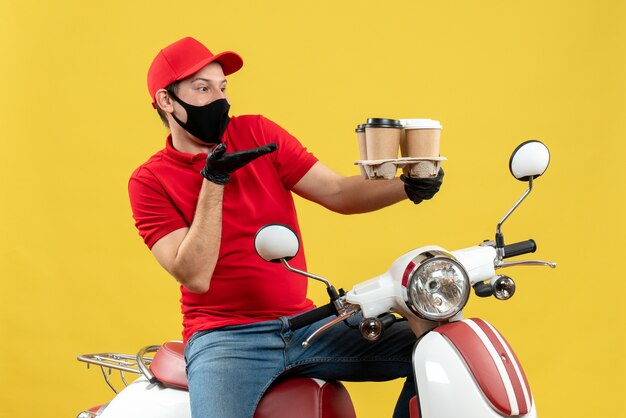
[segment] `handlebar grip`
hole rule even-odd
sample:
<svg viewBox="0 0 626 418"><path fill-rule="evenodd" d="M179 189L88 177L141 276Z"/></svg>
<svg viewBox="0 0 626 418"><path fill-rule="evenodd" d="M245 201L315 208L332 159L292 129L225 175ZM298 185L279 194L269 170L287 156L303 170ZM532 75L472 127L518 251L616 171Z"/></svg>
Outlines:
<svg viewBox="0 0 626 418"><path fill-rule="evenodd" d="M529 239L529 240L507 245L504 246L504 258L507 258L515 256L529 253L533 253L536 251L537 247L536 243L533 239Z"/></svg>
<svg viewBox="0 0 626 418"><path fill-rule="evenodd" d="M289 326L292 331L302 328L306 326L314 323L320 320L328 317L332 315L336 315L337 313L333 304L329 302L329 304L316 308L302 314L296 316L288 320Z"/></svg>

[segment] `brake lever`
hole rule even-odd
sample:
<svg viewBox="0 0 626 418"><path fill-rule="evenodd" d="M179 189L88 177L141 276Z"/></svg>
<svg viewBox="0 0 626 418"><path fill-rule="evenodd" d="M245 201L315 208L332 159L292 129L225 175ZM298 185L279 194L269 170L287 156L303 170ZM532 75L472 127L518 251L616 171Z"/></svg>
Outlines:
<svg viewBox="0 0 626 418"><path fill-rule="evenodd" d="M345 306L345 309L336 317L316 330L302 343L302 347L305 349L309 347L312 341L324 332L335 325L348 319L356 314L361 311L359 305L352 305L350 304Z"/></svg>
<svg viewBox="0 0 626 418"><path fill-rule="evenodd" d="M496 263L495 267L498 268L527 265L532 266L547 266L551 268L556 268L557 264L555 262L551 262L538 260L524 260L520 261L513 261L507 262L501 261Z"/></svg>

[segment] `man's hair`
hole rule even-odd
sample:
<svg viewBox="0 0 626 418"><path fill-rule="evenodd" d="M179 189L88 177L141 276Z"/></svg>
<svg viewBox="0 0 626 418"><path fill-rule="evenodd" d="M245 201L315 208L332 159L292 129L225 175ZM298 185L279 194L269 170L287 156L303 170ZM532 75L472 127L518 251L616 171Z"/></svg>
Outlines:
<svg viewBox="0 0 626 418"><path fill-rule="evenodd" d="M159 107L158 102L157 104L155 100L156 109L159 116L164 125L168 128L170 128L167 118L164 111ZM171 93L177 94L179 88L180 80L178 80L168 85L165 89L170 95L171 97Z"/></svg>

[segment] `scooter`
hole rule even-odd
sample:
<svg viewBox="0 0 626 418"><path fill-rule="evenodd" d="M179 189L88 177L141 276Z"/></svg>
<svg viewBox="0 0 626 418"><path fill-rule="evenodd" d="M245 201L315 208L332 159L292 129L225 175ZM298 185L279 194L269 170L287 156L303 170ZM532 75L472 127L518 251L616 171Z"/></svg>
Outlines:
<svg viewBox="0 0 626 418"><path fill-rule="evenodd" d="M547 266L555 269L557 263L537 260L504 261L509 258L535 252L537 247L533 239L506 245L501 226L533 190L533 181L545 172L549 164L550 154L543 142L533 140L524 142L515 149L509 161L509 169L515 178L528 183L528 188L497 225L495 239L452 252L438 246L426 246L412 250L397 258L385 273L356 285L349 291L337 290L327 279L292 267L289 262L299 251L299 238L289 227L278 224L266 225L257 232L254 243L257 252L265 261L281 263L291 271L324 283L330 298L330 303L290 319L290 326L294 330L330 317L324 325L312 333L302 345L306 348L328 329L358 315L360 319L358 328L363 338L370 341L378 341L386 329L398 320L406 320L417 337L412 357L417 394L411 401L411 418L442 418L537 417L536 407L525 373L513 350L500 333L487 321L478 318L464 319L463 311L472 290L478 296L507 300L514 295L517 286L511 277L495 273L500 269L515 266ZM111 370L118 370L125 387L110 403L79 413L78 418L144 418L189 418L190 414L182 342L171 341L159 346L149 346L132 355L111 353L87 354L78 357L79 361L100 367L107 383L116 391L110 380ZM292 378L276 382L264 396L255 414L255 418L315 417L320 418L356 418L354 408L347 392L340 382L328 382L305 378ZM140 374L139 378L128 385L124 373Z"/></svg>

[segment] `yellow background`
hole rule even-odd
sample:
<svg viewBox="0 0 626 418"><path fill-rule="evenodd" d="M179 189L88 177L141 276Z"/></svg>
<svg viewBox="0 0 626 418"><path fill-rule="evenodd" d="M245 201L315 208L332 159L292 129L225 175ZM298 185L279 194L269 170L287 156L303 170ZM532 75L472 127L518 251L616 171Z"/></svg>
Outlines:
<svg viewBox="0 0 626 418"><path fill-rule="evenodd" d="M623 271L624 142L626 101L626 4L623 0L433 1L190 1L68 0L52 1L0 0L0 185L0 417L68 416L111 397L98 372L74 361L78 353L106 351L131 352L181 335L177 285L158 266L134 230L125 187L131 171L164 144L165 132L149 102L144 74L158 49L188 34L205 42L214 51L232 49L243 55L246 66L229 80L232 114L261 113L283 125L329 166L346 175L359 173L352 161L358 158L354 127L369 117L429 117L442 120L446 178L439 196L417 207L405 202L377 213L347 217L299 200L300 216L311 269L345 288L384 271L397 256L414 247L435 243L454 250L492 238L496 223L525 187L508 175L508 155L520 141L539 137L551 148L552 160L547 174L538 180L530 199L504 227L508 241L535 238L540 246L534 257L558 261L559 268L515 268L507 272L517 280L518 294L508 302L472 299L466 314L488 318L507 337L525 366L542 417L626 416L623 400L626 344L623 310L626 287ZM360 418L389 416L400 384L349 384ZM323 302L321 286L313 282L311 296Z"/></svg>

